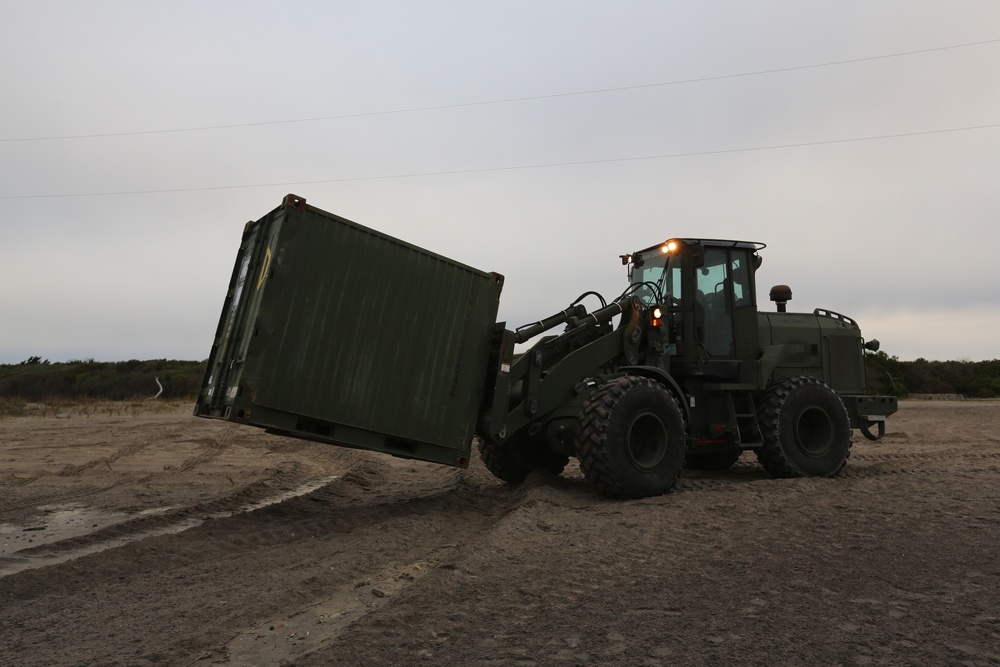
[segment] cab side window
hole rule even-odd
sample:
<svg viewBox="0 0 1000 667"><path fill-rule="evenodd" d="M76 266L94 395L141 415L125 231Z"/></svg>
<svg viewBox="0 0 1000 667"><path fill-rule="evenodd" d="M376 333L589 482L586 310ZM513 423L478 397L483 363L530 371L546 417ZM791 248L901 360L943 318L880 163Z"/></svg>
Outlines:
<svg viewBox="0 0 1000 667"><path fill-rule="evenodd" d="M752 304L750 272L748 260L745 252L731 252L730 273L732 280L732 295L734 307L738 308Z"/></svg>

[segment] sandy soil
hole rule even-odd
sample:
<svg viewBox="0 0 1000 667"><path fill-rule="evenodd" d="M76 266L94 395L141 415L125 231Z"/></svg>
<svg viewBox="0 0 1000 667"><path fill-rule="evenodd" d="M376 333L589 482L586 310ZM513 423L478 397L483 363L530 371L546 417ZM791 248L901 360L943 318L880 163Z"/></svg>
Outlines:
<svg viewBox="0 0 1000 667"><path fill-rule="evenodd" d="M536 665L1000 665L1000 402L904 402L880 445L857 438L847 469L836 479L771 480L748 454L726 473L686 473L673 493L639 501L610 501L591 491L575 467L558 477L537 474L515 489L494 480L477 460L467 472L269 435L260 430L190 417L190 406L137 414L106 413L0 419L0 665L418 665L516 667Z"/></svg>

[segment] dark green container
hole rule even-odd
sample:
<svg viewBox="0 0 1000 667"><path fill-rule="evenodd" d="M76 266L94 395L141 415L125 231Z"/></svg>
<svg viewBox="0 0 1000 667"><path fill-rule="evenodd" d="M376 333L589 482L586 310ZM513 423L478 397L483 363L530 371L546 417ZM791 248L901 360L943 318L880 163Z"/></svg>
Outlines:
<svg viewBox="0 0 1000 667"><path fill-rule="evenodd" d="M253 425L289 435L462 467L467 466L483 393L503 276L472 268L306 204L303 198L288 194L279 208L246 225L195 414Z"/></svg>

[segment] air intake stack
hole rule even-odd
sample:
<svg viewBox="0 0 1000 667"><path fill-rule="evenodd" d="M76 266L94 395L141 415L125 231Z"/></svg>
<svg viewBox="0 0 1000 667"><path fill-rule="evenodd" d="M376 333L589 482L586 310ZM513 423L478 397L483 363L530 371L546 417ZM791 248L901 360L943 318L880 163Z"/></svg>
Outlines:
<svg viewBox="0 0 1000 667"><path fill-rule="evenodd" d="M786 312L786 303L792 299L792 291L790 287L786 285L776 285L771 288L769 295L770 300L776 303L777 308L777 312Z"/></svg>

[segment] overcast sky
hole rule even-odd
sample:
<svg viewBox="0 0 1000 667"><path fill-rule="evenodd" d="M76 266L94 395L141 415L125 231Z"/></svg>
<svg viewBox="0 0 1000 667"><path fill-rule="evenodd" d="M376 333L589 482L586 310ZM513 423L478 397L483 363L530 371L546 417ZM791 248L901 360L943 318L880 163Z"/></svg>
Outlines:
<svg viewBox="0 0 1000 667"><path fill-rule="evenodd" d="M1000 3L992 1L629 1L465 1L188 2L0 0L0 231L0 363L15 363L34 355L52 359L207 358L245 221L260 218L292 191L319 207L506 278L500 316L515 326L559 311L586 289L615 297L626 284L618 256L677 235L767 242L757 287L764 310L770 285L787 282L795 294L789 310L829 309L852 316L887 353L905 359L992 359L1000 357L1000 230Z"/></svg>

